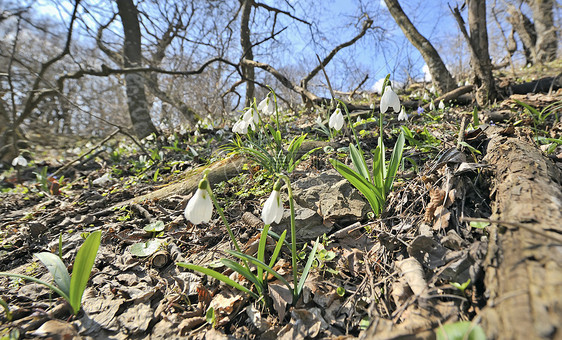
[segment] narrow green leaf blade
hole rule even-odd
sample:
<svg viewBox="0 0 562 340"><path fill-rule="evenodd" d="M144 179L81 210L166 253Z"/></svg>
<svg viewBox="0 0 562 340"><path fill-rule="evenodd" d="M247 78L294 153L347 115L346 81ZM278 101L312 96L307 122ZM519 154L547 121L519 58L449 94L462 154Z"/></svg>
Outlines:
<svg viewBox="0 0 562 340"><path fill-rule="evenodd" d="M392 186L397 172L402 159L403 151L405 140L404 134L405 133L401 132L397 140L392 153L388 170L387 175L385 179L385 193L388 194L392 190Z"/></svg>
<svg viewBox="0 0 562 340"><path fill-rule="evenodd" d="M81 305L81 301L83 293L87 285L90 275L101 241L101 231L98 230L90 234L77 253L76 258L74 262L72 275L70 283L70 289L69 293L70 303L75 313L79 312Z"/></svg>
<svg viewBox="0 0 562 340"><path fill-rule="evenodd" d="M274 276L278 279L290 289L288 290L292 290L292 288L287 280L274 270L270 267L264 263L249 255L235 251L231 250L227 252L241 259L244 259L250 262L259 267L261 267L266 271Z"/></svg>
<svg viewBox="0 0 562 340"><path fill-rule="evenodd" d="M296 297L298 300L298 297L301 293L308 275L311 267L316 256L317 248L318 248L319 238L317 238L313 247L310 253L306 264L304 268L297 287L296 292Z"/></svg>
<svg viewBox="0 0 562 340"><path fill-rule="evenodd" d="M19 278L41 284L47 287L65 299L65 300L70 301L69 296L59 288L49 283L33 277L25 275L12 273L4 272L0 272L0 276L5 276Z"/></svg>
<svg viewBox="0 0 562 340"><path fill-rule="evenodd" d="M252 292L247 288L241 285L228 277L209 268L199 266L182 262L178 262L176 265L192 270L200 272L206 275L210 276L223 282L233 287L234 288L249 294L254 298L258 300L259 296L253 292Z"/></svg>
<svg viewBox="0 0 562 340"><path fill-rule="evenodd" d="M229 259L221 259L220 262L224 264L224 265L238 273L254 284L258 290L259 295L260 293L264 291L264 286L260 280L252 273L246 268L242 266L238 263Z"/></svg>
<svg viewBox="0 0 562 340"><path fill-rule="evenodd" d="M353 164L359 174L364 177L367 181L371 182L371 179L369 171L363 155L355 146L355 145L350 143L349 150L350 148L350 156Z"/></svg>
<svg viewBox="0 0 562 340"><path fill-rule="evenodd" d="M345 178L365 196L369 203L372 209L375 214L380 214L384 201L381 194L379 189L374 186L361 176L352 169L335 159L330 159L331 163L338 172Z"/></svg>
<svg viewBox="0 0 562 340"><path fill-rule="evenodd" d="M71 279L66 267L60 258L56 255L51 253L44 252L34 254L34 256L40 260L45 266L48 270L52 276L56 285L64 292L68 295L70 291L70 285Z"/></svg>
<svg viewBox="0 0 562 340"><path fill-rule="evenodd" d="M269 266L273 268L273 265L274 267L276 261L284 242L287 232L287 230L284 230L278 240L270 261Z"/></svg>

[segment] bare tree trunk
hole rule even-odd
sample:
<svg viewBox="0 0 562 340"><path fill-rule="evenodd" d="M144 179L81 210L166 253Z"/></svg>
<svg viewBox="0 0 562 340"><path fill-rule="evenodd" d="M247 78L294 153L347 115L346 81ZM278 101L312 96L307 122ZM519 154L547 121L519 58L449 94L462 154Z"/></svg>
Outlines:
<svg viewBox="0 0 562 340"><path fill-rule="evenodd" d="M554 25L553 12L554 0L529 0L533 13L534 25L537 36L535 48L536 54L536 58L535 62L540 63L550 62L556 59L558 44L558 40L555 26Z"/></svg>
<svg viewBox="0 0 562 340"><path fill-rule="evenodd" d="M410 42L418 49L428 66L431 74L436 86L441 93L445 93L451 91L456 87L456 83L436 50L428 40L422 35L418 31L406 15L397 0L385 0L386 5L396 22Z"/></svg>
<svg viewBox="0 0 562 340"><path fill-rule="evenodd" d="M508 3L507 8L509 14L508 21L512 24L513 28L518 35L523 45L523 49L527 64L533 64L536 58L535 48L536 40L536 34L534 26L530 19L526 16L518 9L514 6Z"/></svg>
<svg viewBox="0 0 562 340"><path fill-rule="evenodd" d="M157 131L151 120L149 112L144 83L144 77L138 73L128 73L125 75L127 99L130 117L137 137L142 139ZM123 60L125 68L136 67L142 66L141 43L141 35L138 17L138 12L132 0L117 0L118 7L123 26L124 34Z"/></svg>
<svg viewBox="0 0 562 340"><path fill-rule="evenodd" d="M497 92L492 72L492 65L488 48L488 40L486 18L486 4L485 0L467 0L468 16L470 36L466 29L465 24L457 6L452 12L456 20L463 35L467 41L471 54L471 63L473 71L473 82L476 92L475 96L476 100L479 105L485 105L494 100L497 96Z"/></svg>
<svg viewBox="0 0 562 340"><path fill-rule="evenodd" d="M251 12L254 2L253 0L240 0L241 6L241 18L240 41L243 53L243 59L249 60L253 60L252 44L250 38L250 31L249 24ZM241 66L244 79L245 79L246 85L245 105L250 106L254 99L255 93L255 87L254 83L255 77L255 72L253 64L243 63Z"/></svg>

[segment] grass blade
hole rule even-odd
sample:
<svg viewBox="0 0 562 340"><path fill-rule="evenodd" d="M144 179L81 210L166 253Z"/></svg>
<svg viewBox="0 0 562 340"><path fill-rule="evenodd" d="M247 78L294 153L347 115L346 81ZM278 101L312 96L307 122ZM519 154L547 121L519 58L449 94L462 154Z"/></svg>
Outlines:
<svg viewBox="0 0 562 340"><path fill-rule="evenodd" d="M25 275L12 273L4 272L0 272L0 276L5 276L19 278L29 281L35 282L43 285L47 287L62 297L67 301L69 302L70 301L69 296L56 286L49 283L33 277Z"/></svg>
<svg viewBox="0 0 562 340"><path fill-rule="evenodd" d="M273 268L284 242L287 232L287 230L284 230L278 240L275 248L270 261L269 266Z"/></svg>
<svg viewBox="0 0 562 340"><path fill-rule="evenodd" d="M264 290L264 286L262 282L252 273L249 270L238 263L229 259L222 259L219 261L229 268L235 271L244 277L255 285L258 291L258 294L261 295Z"/></svg>
<svg viewBox="0 0 562 340"><path fill-rule="evenodd" d="M351 143L349 147L350 151L350 156L353 164L359 174L364 177L367 181L371 182L371 177L364 158L363 154L352 144Z"/></svg>
<svg viewBox="0 0 562 340"><path fill-rule="evenodd" d="M385 180L384 187L385 188L384 192L388 193L392 190L392 186L397 172L402 159L403 151L405 140L404 134L405 133L401 132L397 140L392 153L389 166Z"/></svg>
<svg viewBox="0 0 562 340"><path fill-rule="evenodd" d="M288 281L278 273L270 267L264 263L249 255L235 251L230 250L228 253L241 259L247 260L248 261L259 267L261 267L267 272L273 275L289 288L289 290L293 290Z"/></svg>
<svg viewBox="0 0 562 340"><path fill-rule="evenodd" d="M307 277L308 275L314 260L315 259L318 246L319 242L319 238L317 238L313 247L310 253L306 264L304 268L297 287L295 294L295 300L296 298L297 300L301 293ZM296 301L293 302L296 303Z"/></svg>
<svg viewBox="0 0 562 340"><path fill-rule="evenodd" d="M80 310L82 296L88 282L90 275L101 241L101 231L98 230L90 234L79 250L74 261L72 277L71 277L69 294L70 302L75 314Z"/></svg>
<svg viewBox="0 0 562 340"><path fill-rule="evenodd" d="M259 240L257 256L258 260L265 262L265 251L267 240L267 234L270 227L269 223L265 225L261 233L260 240ZM263 278L263 269L259 267L257 269L257 276L259 281L262 282Z"/></svg>
<svg viewBox="0 0 562 340"><path fill-rule="evenodd" d="M241 285L228 277L209 268L199 266L182 262L178 262L176 265L192 270L197 271L221 281L243 292L247 293L256 299L259 299L259 296L253 292L252 292L247 288Z"/></svg>

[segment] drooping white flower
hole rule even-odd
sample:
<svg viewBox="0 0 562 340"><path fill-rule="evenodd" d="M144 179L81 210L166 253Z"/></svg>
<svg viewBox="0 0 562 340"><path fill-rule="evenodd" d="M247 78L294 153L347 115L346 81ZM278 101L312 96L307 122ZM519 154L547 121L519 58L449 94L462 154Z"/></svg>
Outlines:
<svg viewBox="0 0 562 340"><path fill-rule="evenodd" d="M316 121L315 121L317 125L322 125L323 121L321 116L317 116Z"/></svg>
<svg viewBox="0 0 562 340"><path fill-rule="evenodd" d="M402 105L402 108L398 116L398 120L400 121L404 120L405 122L408 118L408 115L407 115L404 107Z"/></svg>
<svg viewBox="0 0 562 340"><path fill-rule="evenodd" d="M265 225L273 223L271 222L279 223L283 216L283 207L279 191L274 189L269 197L266 201L264 205L262 212L262 219Z"/></svg>
<svg viewBox="0 0 562 340"><path fill-rule="evenodd" d="M398 95L394 92L390 86L387 86L381 99L380 109L382 113L384 113L389 109L387 108L392 107L395 112L398 112L400 109L400 101Z"/></svg>
<svg viewBox="0 0 562 340"><path fill-rule="evenodd" d="M252 107L246 111L242 117L243 120L246 121L247 124L253 128L251 129L255 129L255 124L258 124L259 120L258 114L257 114L256 110Z"/></svg>
<svg viewBox="0 0 562 340"><path fill-rule="evenodd" d="M104 186L110 182L112 180L109 173L105 173L104 175L92 181L92 183L93 185Z"/></svg>
<svg viewBox="0 0 562 340"><path fill-rule="evenodd" d="M423 98L421 98L425 101L428 101L429 99L429 95L426 93L428 92L424 93Z"/></svg>
<svg viewBox="0 0 562 340"><path fill-rule="evenodd" d="M436 93L436 89L434 85L433 84L429 90L432 94L435 94Z"/></svg>
<svg viewBox="0 0 562 340"><path fill-rule="evenodd" d="M445 109L445 105L442 99L439 103L438 107L440 110L444 110Z"/></svg>
<svg viewBox="0 0 562 340"><path fill-rule="evenodd" d="M184 215L187 220L194 224L199 224L204 222L208 222L211 218L213 209L213 204L210 196L206 189L198 188L193 196L188 203L185 209Z"/></svg>
<svg viewBox="0 0 562 340"><path fill-rule="evenodd" d="M242 120L237 121L232 128L232 131L235 133L242 134L246 134L248 131L248 127L249 123L246 121L242 119Z"/></svg>
<svg viewBox="0 0 562 340"><path fill-rule="evenodd" d="M466 80L464 84L466 86L470 85L470 84L469 80Z"/></svg>
<svg viewBox="0 0 562 340"><path fill-rule="evenodd" d="M435 105L433 101L433 99L430 103L429 107L430 111L435 111Z"/></svg>
<svg viewBox="0 0 562 340"><path fill-rule="evenodd" d="M18 156L14 158L12 162L12 166L17 167L15 166L19 166L23 167L27 166L28 162L27 161L22 155L18 155Z"/></svg>
<svg viewBox="0 0 562 340"><path fill-rule="evenodd" d="M340 108L337 108L332 114L330 117L329 122L329 127L334 129L338 131L341 130L344 124L344 118Z"/></svg>
<svg viewBox="0 0 562 340"><path fill-rule="evenodd" d="M275 107L274 102L270 97L268 94L258 105L257 109L267 115L271 115L275 113Z"/></svg>

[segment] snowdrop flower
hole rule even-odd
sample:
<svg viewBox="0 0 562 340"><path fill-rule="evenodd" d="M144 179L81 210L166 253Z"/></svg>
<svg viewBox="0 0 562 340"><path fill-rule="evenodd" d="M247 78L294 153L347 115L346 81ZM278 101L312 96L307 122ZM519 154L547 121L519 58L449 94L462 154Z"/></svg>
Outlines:
<svg viewBox="0 0 562 340"><path fill-rule="evenodd" d="M267 115L271 115L275 112L275 108L274 101L270 99L270 97L268 94L258 105L257 109Z"/></svg>
<svg viewBox="0 0 562 340"><path fill-rule="evenodd" d="M317 125L322 125L323 120L322 120L321 116L317 116L316 121L315 121Z"/></svg>
<svg viewBox="0 0 562 340"><path fill-rule="evenodd" d="M234 133L242 134L246 134L248 131L248 127L249 123L243 119L236 122L233 127L232 130Z"/></svg>
<svg viewBox="0 0 562 340"><path fill-rule="evenodd" d="M460 87L464 85L462 81L459 81L457 84L458 87Z"/></svg>
<svg viewBox="0 0 562 340"><path fill-rule="evenodd" d="M147 159L146 155L140 155L139 158L139 163L143 163L142 164L146 163Z"/></svg>
<svg viewBox="0 0 562 340"><path fill-rule="evenodd" d="M189 201L185 209L184 215L187 220L194 224L206 223L210 220L212 215L213 209L213 204L210 196L207 191L208 183L208 179L204 179L200 181L199 186L197 190L193 196Z"/></svg>
<svg viewBox="0 0 562 340"><path fill-rule="evenodd" d="M398 116L398 120L400 121L404 120L405 122L408 118L408 115L406 114L404 106L402 106L402 108Z"/></svg>
<svg viewBox="0 0 562 340"><path fill-rule="evenodd" d="M340 108L337 108L332 114L330 117L329 122L329 127L334 129L338 131L342 129L344 122L344 118Z"/></svg>
<svg viewBox="0 0 562 340"><path fill-rule="evenodd" d="M16 167L19 166L23 167L27 166L28 162L27 161L22 155L18 155L18 156L14 158L12 162L12 166Z"/></svg>
<svg viewBox="0 0 562 340"><path fill-rule="evenodd" d="M435 111L435 106L433 100L430 102L429 109L431 111Z"/></svg>
<svg viewBox="0 0 562 340"><path fill-rule="evenodd" d="M466 86L470 85L470 83L467 79L464 84Z"/></svg>
<svg viewBox="0 0 562 340"><path fill-rule="evenodd" d="M110 182L111 180L110 174L109 173L105 173L104 175L92 181L92 183L93 185L104 186Z"/></svg>
<svg viewBox="0 0 562 340"><path fill-rule="evenodd" d="M381 99L380 108L381 112L384 113L388 110L389 107L393 107L394 112L398 112L400 109L400 101L398 95L394 92L390 86L387 86Z"/></svg>
<svg viewBox="0 0 562 340"><path fill-rule="evenodd" d="M429 99L429 95L426 93L424 93L424 95L422 99L425 101L428 101Z"/></svg>
<svg viewBox="0 0 562 340"><path fill-rule="evenodd" d="M431 93L435 94L436 90L435 86L433 84L429 90Z"/></svg>
<svg viewBox="0 0 562 340"><path fill-rule="evenodd" d="M247 121L245 122L253 128L251 129L255 129L255 124L258 124L259 120L258 114L257 113L254 108L251 108L247 110L242 117L242 120Z"/></svg>
<svg viewBox="0 0 562 340"><path fill-rule="evenodd" d="M440 110L444 110L445 109L445 105L443 101L444 100L441 100L438 106L438 107Z"/></svg>
<svg viewBox="0 0 562 340"><path fill-rule="evenodd" d="M279 223L283 216L283 208L281 200L279 190L274 189L270 196L266 201L262 213L262 219L265 225L273 223L271 222Z"/></svg>

